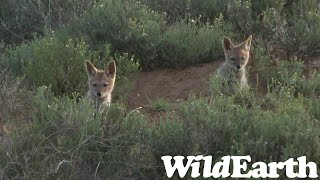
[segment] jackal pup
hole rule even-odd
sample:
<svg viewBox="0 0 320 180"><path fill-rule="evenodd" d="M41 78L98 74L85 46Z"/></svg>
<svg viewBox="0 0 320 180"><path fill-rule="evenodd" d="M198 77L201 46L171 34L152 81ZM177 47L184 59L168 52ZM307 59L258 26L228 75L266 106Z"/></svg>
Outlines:
<svg viewBox="0 0 320 180"><path fill-rule="evenodd" d="M111 61L107 66L105 70L100 70L95 67L94 66L90 61L86 61L86 68L88 75L89 90L86 97L87 98L91 100L95 103L95 107L97 110L101 110L102 105L106 105L109 106L111 102L111 94L113 90L116 76L116 66L115 61Z"/></svg>
<svg viewBox="0 0 320 180"><path fill-rule="evenodd" d="M250 49L252 37L250 34L249 38L240 44L235 46L232 42L228 37L224 37L222 43L223 48L224 50L225 58L225 62L218 70L218 75L222 76L225 80L233 85L233 84L238 83L240 86L240 90L249 88L247 81L246 75L245 68L248 62L250 54Z"/></svg>

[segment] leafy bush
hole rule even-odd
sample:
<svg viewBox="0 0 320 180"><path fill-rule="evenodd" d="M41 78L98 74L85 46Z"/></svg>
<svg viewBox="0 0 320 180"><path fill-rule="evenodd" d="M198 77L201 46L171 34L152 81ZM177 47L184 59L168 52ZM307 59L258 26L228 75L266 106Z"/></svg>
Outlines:
<svg viewBox="0 0 320 180"><path fill-rule="evenodd" d="M31 100L32 94L26 90L23 84L23 79L14 78L12 74L7 70L3 70L0 74L0 99L1 103L0 108L0 137L2 133L3 135L6 128L10 129L16 127L18 123L20 127L21 126L27 123L31 120L32 105L28 102Z"/></svg>
<svg viewBox="0 0 320 180"><path fill-rule="evenodd" d="M306 72L307 68L305 66L303 61L298 59L290 60L280 59L274 60L269 56L265 50L260 47L254 48L256 67L257 73L260 75L258 79L259 83L264 84L268 84L270 90L275 88L273 87L278 87L278 88L283 86L289 88L293 88L294 93L298 94L302 94L308 97L312 97L313 96L318 97L320 88L319 77L319 73L317 70Z"/></svg>
<svg viewBox="0 0 320 180"><path fill-rule="evenodd" d="M89 103L83 103L79 104L74 100L67 98L59 99L55 97L48 87L44 86L40 88L31 102L36 110L33 116L33 123L26 126L23 130L6 137L13 140L12 149L1 149L8 157L12 157L0 163L2 167L7 166L5 175L12 177L20 174L26 178L39 177L66 177L72 168L74 168L73 173L77 172L80 174L89 170L88 167L92 165L90 161L100 157L97 155L89 156L90 152L96 148L92 143L99 137L99 128L101 123L93 118L94 109L89 107Z"/></svg>
<svg viewBox="0 0 320 180"><path fill-rule="evenodd" d="M243 32L252 34L252 33L259 37L262 37L261 41L272 50L277 50L282 49L286 51L288 57L290 57L294 54L319 54L318 50L319 40L317 35L320 29L319 25L320 17L318 12L319 10L319 2L316 0L312 0L307 2L283 0L273 1L253 1L250 0L246 1L230 1L228 5L226 17L229 20Z"/></svg>
<svg viewBox="0 0 320 180"><path fill-rule="evenodd" d="M134 151L143 136L145 124L141 115L136 112L129 112L120 106L114 105L109 108L102 114L95 114L95 110L90 103L84 100L79 102L75 99L71 99L67 97L59 98L55 97L49 87L44 86L39 88L31 102L35 110L33 117L32 123L28 124L20 131L16 131L6 137L7 141L12 142L12 144L5 144L2 138L0 138L1 145L0 149L1 159L0 165L2 174L6 177L22 177L29 178L40 177L44 178L71 177L77 178L84 177L98 177L105 178L119 175L124 176L126 172L120 172L119 169L134 170L140 166L133 167L129 160L136 161L142 156L136 157L141 151ZM121 162L128 161L127 165Z"/></svg>
<svg viewBox="0 0 320 180"><path fill-rule="evenodd" d="M319 5L317 0L312 0L307 2L286 0L268 1L264 0L260 1L249 0L243 1L222 1L194 0L184 1L180 0L166 1L161 1L157 0L153 1L149 0L143 0L143 2L151 7L151 8L161 12L166 12L168 21L173 24L187 18L195 19L200 17L200 21L203 23L210 21L222 14L228 22L234 25L236 31L247 35L250 34L254 34L262 42L271 49L284 49L288 55L293 53L300 54L319 54L319 40L317 35L319 32Z"/></svg>
<svg viewBox="0 0 320 180"><path fill-rule="evenodd" d="M107 42L111 44L112 51L119 52L126 52L130 54L134 54L140 61L141 67L145 70L153 69L159 67L179 67L201 62L207 62L211 60L222 56L220 39L227 33L230 37L234 34L230 32L234 29L231 24L224 22L222 16L210 23L202 24L199 19L182 21L176 23L169 27L165 27L165 14L161 14L153 11L144 5L133 1L124 1L104 0L95 5L92 10L81 19L69 27L70 34L76 32L74 36L80 36L84 35L91 46L96 49L102 44Z"/></svg>
<svg viewBox="0 0 320 180"><path fill-rule="evenodd" d="M275 44L286 50L287 50L288 54L296 53L319 54L318 49L319 44L319 40L317 35L320 30L320 26L316 22L320 22L320 17L317 11L319 10L318 1L313 0L307 3L303 3L299 1L293 1L287 8L284 6L282 11L285 11L288 15L286 16L281 14L280 15L281 11L273 9L269 9L265 10L264 14L263 23L262 22L263 27L267 29L272 36L271 41Z"/></svg>
<svg viewBox="0 0 320 180"><path fill-rule="evenodd" d="M320 94L320 73L316 71L311 73L310 73L309 77L305 78L302 78L301 83L301 84L298 88L298 92L300 92L308 97L313 97L311 96L318 97Z"/></svg>
<svg viewBox="0 0 320 180"><path fill-rule="evenodd" d="M122 100L122 101L127 98L128 92L133 88L134 82L133 80L136 74L139 70L140 68L140 64L139 64L137 59L133 56L129 56L128 53L125 53L121 55L116 55L115 57L117 68L117 77L116 82L115 91L113 94L113 99L116 100Z"/></svg>
<svg viewBox="0 0 320 180"><path fill-rule="evenodd" d="M44 34L48 35L53 33L58 28L78 18L86 12L95 2L95 0L80 0L82 1L74 0L5 0L1 2L0 13L0 36L3 37L3 41L7 44L14 44L23 42L27 40L33 39L35 33L42 35Z"/></svg>
<svg viewBox="0 0 320 180"><path fill-rule="evenodd" d="M227 23L222 20L222 16L218 19L215 19L213 24L208 23L203 25L197 25L197 20L192 20L189 22L182 21L170 27L164 34L159 44L158 52L159 60L157 61L153 61L154 65L148 62L148 64L156 67L160 66L169 67L174 67L185 66L202 62L208 62L223 57L223 52L221 46L221 40L223 36L227 35L233 37L232 29L233 29L232 25Z"/></svg>
<svg viewBox="0 0 320 180"><path fill-rule="evenodd" d="M151 8L157 11L164 12L167 14L167 19L169 23L170 24L175 23L175 22L185 18L186 16L190 16L192 18L201 17L201 20L205 21L213 19L221 14L225 15L227 5L229 1L215 0L216 1L208 0L187 0L189 1L181 0L142 0L143 3L146 4Z"/></svg>
<svg viewBox="0 0 320 180"><path fill-rule="evenodd" d="M26 44L19 48L14 49L9 52L6 58L6 65L10 68L11 66L14 74L21 75L26 74L26 78L32 86L52 85L53 91L58 95L65 93L70 94L74 92L81 92L86 82L86 75L84 67L84 61L92 58L93 53L88 51L88 48L84 41L77 42L70 40L63 42L55 38L48 37L43 39Z"/></svg>
<svg viewBox="0 0 320 180"><path fill-rule="evenodd" d="M151 118L140 112L136 109L131 111L118 104L114 104L101 114L96 114L94 109L88 101L82 101L78 102L74 99L66 97L59 98L55 97L48 87L40 87L30 101L34 110L31 122L1 139L0 167L5 177L28 178L40 177L45 178L70 177L76 178L85 177L113 178L146 178L151 179L164 177L164 171L161 156L166 155L188 155L205 154L212 155L215 161L226 154L239 155L250 155L254 161L281 161L289 158L305 155L314 162L320 161L319 142L319 99L314 96L310 97L295 94L293 88L275 83L274 88L278 91L270 91L263 95L251 90L247 93L238 93L231 95L223 95L223 89L219 80L212 80L213 93L209 98L191 99L177 107L177 110L159 120ZM282 81L291 81L289 72ZM283 61L284 66L292 62ZM300 81L302 77L297 77Z"/></svg>
<svg viewBox="0 0 320 180"><path fill-rule="evenodd" d="M149 59L155 57L156 44L160 35L164 28L164 15L152 11L142 4L130 1L103 0L98 3L89 11L87 15L80 19L71 26L69 28L70 34L77 36L84 36L93 48L97 49L102 44L108 43L112 44L112 50L115 52L125 52L131 54L135 54L137 58L141 60L141 65L145 66L143 59Z"/></svg>
<svg viewBox="0 0 320 180"><path fill-rule="evenodd" d="M75 10L78 6L69 6L73 3L79 4L84 1L23 1L19 4L8 2L1 6L0 16L2 20L12 14L21 13L14 21L15 15L2 22L16 30L9 33L7 29L1 29L0 34L5 33L5 38L1 44L7 45L13 33L25 38L34 32L51 34L61 14L76 13L69 18L64 16L60 25L78 19L55 31L54 35L35 40L17 47L12 46L0 55L0 70L8 68L12 74L7 71L0 72L0 125L5 128L0 129L0 179L82 179L122 179L126 178L143 179L165 179L161 155L195 155L199 154L212 155L214 163L225 155L250 155L254 161L279 161L304 155L311 161L320 162L320 120L320 77L317 71L306 73L303 61L290 58L274 58L267 47L284 48L293 57L299 53L318 54L318 25L319 18L317 1L290 1L286 0L268 1L192 1L143 1L145 5L133 0L102 0L95 2L87 11L80 7L77 14ZM226 94L221 79L213 77L210 81L211 95L204 98L191 98L160 118L155 118L136 109L130 110L121 104L125 95L132 84L132 78L140 66L145 70L161 67L179 67L217 59L223 56L221 40L224 35L240 40L244 34L255 33L255 41L252 55L260 87L269 90L261 92L253 88L245 92ZM117 65L117 81L113 97L118 103L114 103L99 115L88 101L77 98L78 93L85 94L87 77L84 66L84 60L91 60L98 68L105 68L112 55ZM160 99L150 103L154 111L165 111L170 107L166 101ZM34 9L27 8L20 11L26 3L40 3L38 7L46 9L42 15L34 15ZM55 7L66 7L73 9L65 13ZM45 2L54 3L51 10ZM86 8L92 1L86 1ZM24 18L33 18L27 22Z"/></svg>
<svg viewBox="0 0 320 180"><path fill-rule="evenodd" d="M51 85L53 92L57 95L67 94L68 95L72 95L73 93L84 94L87 87L87 75L84 64L85 60L90 60L100 68L105 68L108 62L103 59L110 59L110 45L103 46L104 50L99 52L90 50L87 44L83 41L78 41L70 39L65 42L55 37L52 38L48 37L24 45L20 47L9 50L2 58L4 60L1 62L1 66L10 68L14 74L19 76L26 75L26 79L31 87L44 85L48 86ZM135 72L139 69L139 65L134 58L125 54L123 55L116 55L115 59L117 63L117 77L119 80L119 84L127 84L124 82L129 82L129 77L134 75ZM121 91L126 91L130 86L126 87Z"/></svg>
<svg viewBox="0 0 320 180"><path fill-rule="evenodd" d="M156 112L164 111L168 111L170 106L168 102L163 98L159 98L161 99L158 99L152 102L150 102L151 109Z"/></svg>

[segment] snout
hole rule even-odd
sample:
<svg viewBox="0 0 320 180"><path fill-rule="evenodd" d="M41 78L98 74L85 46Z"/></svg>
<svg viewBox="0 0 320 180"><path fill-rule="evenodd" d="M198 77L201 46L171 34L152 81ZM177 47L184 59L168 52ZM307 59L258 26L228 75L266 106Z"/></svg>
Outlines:
<svg viewBox="0 0 320 180"><path fill-rule="evenodd" d="M236 65L237 70L240 70L241 69L241 65Z"/></svg>
<svg viewBox="0 0 320 180"><path fill-rule="evenodd" d="M101 92L97 92L96 94L98 98L99 96L99 99L102 95Z"/></svg>

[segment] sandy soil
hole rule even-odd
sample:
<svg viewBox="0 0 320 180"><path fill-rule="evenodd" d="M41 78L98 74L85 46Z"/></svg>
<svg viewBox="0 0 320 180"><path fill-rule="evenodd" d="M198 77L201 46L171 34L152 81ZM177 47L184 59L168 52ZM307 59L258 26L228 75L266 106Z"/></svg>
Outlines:
<svg viewBox="0 0 320 180"><path fill-rule="evenodd" d="M129 93L128 100L129 105L133 107L145 107L149 105L149 102L155 100L159 98L164 98L169 102L174 104L185 100L189 97L190 93L196 96L207 96L209 92L209 88L207 86L207 81L211 75L215 73L217 69L223 62L223 60L215 62L209 63L196 65L182 69L167 69L157 70L150 72L139 72L135 81L135 85L131 92Z"/></svg>

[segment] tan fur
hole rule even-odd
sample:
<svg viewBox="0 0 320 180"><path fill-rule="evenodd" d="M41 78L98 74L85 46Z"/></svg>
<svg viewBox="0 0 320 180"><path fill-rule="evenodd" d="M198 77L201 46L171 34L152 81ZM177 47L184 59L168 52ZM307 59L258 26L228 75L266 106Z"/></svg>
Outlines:
<svg viewBox="0 0 320 180"><path fill-rule="evenodd" d="M236 83L240 84L240 90L244 89L249 88L246 76L246 72L245 68L248 62L250 55L250 49L252 37L250 34L249 38L240 44L236 46L232 43L232 42L228 37L224 37L222 44L224 50L225 58L225 62L218 70L218 75L222 76L227 82Z"/></svg>
<svg viewBox="0 0 320 180"><path fill-rule="evenodd" d="M108 65L105 70L101 70L96 68L90 61L86 61L86 68L88 75L88 80L89 90L87 94L86 98L92 100L95 104L95 109L100 110L103 105L105 105L109 106L111 102L111 96L114 86L116 75L116 66L115 61L111 61Z"/></svg>

